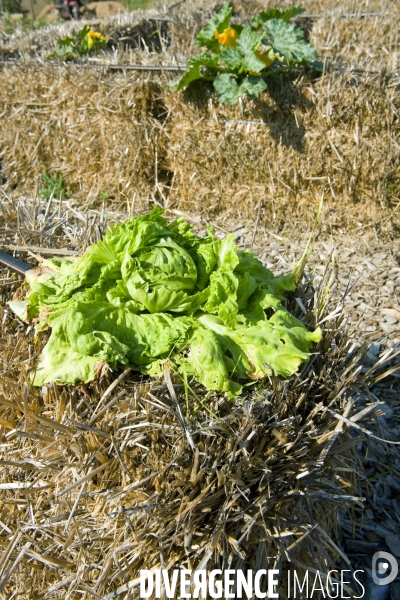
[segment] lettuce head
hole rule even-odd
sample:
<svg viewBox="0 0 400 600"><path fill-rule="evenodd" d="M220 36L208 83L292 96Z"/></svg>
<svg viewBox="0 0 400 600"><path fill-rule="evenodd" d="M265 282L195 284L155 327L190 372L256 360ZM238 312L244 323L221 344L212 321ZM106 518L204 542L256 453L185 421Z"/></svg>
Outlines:
<svg viewBox="0 0 400 600"><path fill-rule="evenodd" d="M37 331L51 327L51 333L32 378L33 384L39 386L53 381L66 384L93 380L100 365L107 363L112 369L118 365L129 365L151 375L161 375L167 359L177 373L194 378L210 390L224 391L230 398L238 394L246 381L261 379L270 373L287 377L295 373L300 364L309 358L311 344L320 340L320 330L308 331L305 326L285 309L282 303L285 293L296 290L293 276L275 277L250 251L239 251L231 234L219 241L210 227L205 237L195 236L190 225L181 218L169 224L163 216L163 210L156 207L152 212L108 228L103 240L91 246L77 259L52 259L45 261L44 268L29 272L26 281L28 291L26 301L11 302L10 307L25 321L35 323Z"/></svg>

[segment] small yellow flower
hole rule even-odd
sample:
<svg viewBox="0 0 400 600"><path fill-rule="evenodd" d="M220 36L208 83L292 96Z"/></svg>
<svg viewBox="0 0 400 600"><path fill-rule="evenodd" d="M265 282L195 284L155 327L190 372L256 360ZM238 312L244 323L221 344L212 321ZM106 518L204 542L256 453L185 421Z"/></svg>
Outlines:
<svg viewBox="0 0 400 600"><path fill-rule="evenodd" d="M232 48L236 48L236 41L239 36L238 32L232 28L228 27L220 34L217 29L214 32L215 37L220 44Z"/></svg>
<svg viewBox="0 0 400 600"><path fill-rule="evenodd" d="M88 37L89 37L94 40L94 39L98 39L102 41L105 41L106 39L104 36L97 32L90 30L88 33Z"/></svg>

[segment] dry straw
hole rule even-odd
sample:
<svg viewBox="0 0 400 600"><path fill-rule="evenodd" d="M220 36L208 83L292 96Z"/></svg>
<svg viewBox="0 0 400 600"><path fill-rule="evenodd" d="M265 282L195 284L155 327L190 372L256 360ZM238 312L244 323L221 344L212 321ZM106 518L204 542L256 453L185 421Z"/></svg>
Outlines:
<svg viewBox="0 0 400 600"><path fill-rule="evenodd" d="M256 102L244 100L236 108L219 107L210 86L195 87L186 93L176 94L165 86L174 74L120 72L74 67L31 66L5 67L0 70L0 113L2 117L0 152L3 179L9 191L16 187L30 191L44 172L62 174L71 195L80 201L97 202L101 195L123 202L135 200L135 207L147 209L149 197L164 205L211 218L229 213L234 218L246 218L263 201L265 219L281 227L295 215L315 212L316 199L322 192L339 225L380 218L380 213L396 206L399 196L398 48L397 8L391 3L372 3L360 5L355 12L351 1L338 8L335 3L305 2L307 13L323 13L322 17L300 21L326 63L338 69L318 78L300 72L271 81L269 88ZM122 15L96 25L109 39L114 52L98 57L97 61L150 65L181 64L196 51L193 37L215 8L212 2L199 6L191 2L167 11ZM78 25L63 25L57 34L51 29L5 37L2 55L20 55L43 58L54 47L57 38ZM257 2L235 7L235 19L239 21L257 11Z"/></svg>
<svg viewBox="0 0 400 600"><path fill-rule="evenodd" d="M216 394L208 394L193 382L180 382L167 370L163 380L150 380L126 369L117 376L111 373L93 385L29 387L29 374L45 341L43 335L35 342L33 332L6 310L6 302L21 284L3 270L1 319L0 426L0 549L0 589L4 597L89 599L136 598L140 569L167 568L280 569L282 598L288 569L314 569L326 573L343 559L348 562L340 547L338 532L338 511L363 503L358 481L360 469L355 449L362 438L348 435L349 422L357 428L359 417L374 413L377 403L371 402L368 390L391 354L366 373L359 361L365 348L350 340L344 319L343 304L329 300L329 269L316 289L306 275L287 307L312 327L319 323L324 334L309 362L296 375L285 381L274 377L249 388L244 397L233 403ZM27 246L33 238L45 248L55 243L63 252L73 237L81 247L97 238L104 223L104 214L87 221L81 212L50 201L45 221L38 198L33 202L3 202L3 239L7 245L24 235ZM45 236L53 228L57 235Z"/></svg>

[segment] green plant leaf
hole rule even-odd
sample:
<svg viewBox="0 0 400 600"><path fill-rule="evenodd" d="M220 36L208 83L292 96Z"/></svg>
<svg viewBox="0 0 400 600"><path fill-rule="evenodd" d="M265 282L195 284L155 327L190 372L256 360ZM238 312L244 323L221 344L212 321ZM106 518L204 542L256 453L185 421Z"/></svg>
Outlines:
<svg viewBox="0 0 400 600"><path fill-rule="evenodd" d="M265 67L263 61L256 56L255 52L261 44L262 40L262 36L248 27L244 27L240 36L237 42L237 47L243 57L242 62L244 69L248 72L261 72Z"/></svg>
<svg viewBox="0 0 400 600"><path fill-rule="evenodd" d="M233 380L229 376L229 370L233 371L230 364L231 370L226 364L223 345L221 344L221 340L211 329L204 327L197 327L194 331L193 335L189 341L190 350L188 356L179 360L180 363L184 365L186 373L193 376L209 390L224 391L231 399L241 391L241 385Z"/></svg>
<svg viewBox="0 0 400 600"><path fill-rule="evenodd" d="M67 37L57 41L58 46L64 47L65 46L70 46L75 47L75 39L71 37Z"/></svg>
<svg viewBox="0 0 400 600"><path fill-rule="evenodd" d="M238 84L236 78L226 72L217 76L213 83L214 88L217 94L219 102L225 104L232 105L236 104L241 96L244 92Z"/></svg>
<svg viewBox="0 0 400 600"><path fill-rule="evenodd" d="M90 381L94 379L95 375L95 370L98 359L93 356L85 356L80 353L75 352L71 347L69 334L70 312L66 309L53 314L52 323L52 330L50 338L42 352L38 366L32 376L32 383L36 386L41 386L50 381L56 381L62 383L75 383L79 381Z"/></svg>
<svg viewBox="0 0 400 600"><path fill-rule="evenodd" d="M232 11L232 7L227 2L208 23L206 27L200 31L196 38L196 45L200 46L204 46L214 52L219 52L220 48L220 44L215 37L215 29L221 34L229 25Z"/></svg>
<svg viewBox="0 0 400 600"><path fill-rule="evenodd" d="M237 48L224 48L220 55L220 59L224 62L230 71L237 71L238 74L251 72L260 73L265 67L265 63L256 56L255 51L261 45L262 36L245 26L237 42Z"/></svg>
<svg viewBox="0 0 400 600"><path fill-rule="evenodd" d="M61 194L66 191L63 179L60 173L57 173L54 178L45 172L43 172L42 176L44 187L39 189L39 192L42 198L48 200L52 194L56 199L59 199ZM63 54L65 51L63 49Z"/></svg>
<svg viewBox="0 0 400 600"><path fill-rule="evenodd" d="M230 71L234 71L240 69L242 65L243 56L237 49L231 48L224 48L221 52L220 56L220 60L225 64Z"/></svg>
<svg viewBox="0 0 400 600"><path fill-rule="evenodd" d="M252 30L248 27L243 27L242 31L237 41L237 46L244 56L256 50L261 43L262 39L262 35Z"/></svg>
<svg viewBox="0 0 400 600"><path fill-rule="evenodd" d="M263 26L266 21L273 19L281 19L285 21L288 21L296 16L306 11L303 7L293 5L287 9L277 8L273 8L262 11L257 16L252 19L252 28L258 30Z"/></svg>
<svg viewBox="0 0 400 600"><path fill-rule="evenodd" d="M201 72L201 68L211 69L216 71L219 70L219 56L215 54L202 54L188 61L189 70L179 79L169 83L169 87L175 87L177 91L178 91L188 86L192 82L196 80L205 78Z"/></svg>
<svg viewBox="0 0 400 600"><path fill-rule="evenodd" d="M234 77L226 73L223 73L214 80L214 87L218 96L219 102L230 105L234 105L244 93L248 93L251 98L255 98L268 87L262 78L255 76L246 76L239 85L237 81Z"/></svg>
<svg viewBox="0 0 400 600"><path fill-rule="evenodd" d="M210 274L209 296L204 307L205 311L219 316L227 326L232 327L234 325L238 309L237 297L238 281L234 274L234 270L239 262L233 235L232 233L223 239L213 243L213 248L216 259L216 263L214 271Z"/></svg>
<svg viewBox="0 0 400 600"><path fill-rule="evenodd" d="M83 28L76 34L77 36L77 38L82 39L86 36L91 29L90 25L87 24L83 26Z"/></svg>
<svg viewBox="0 0 400 600"><path fill-rule="evenodd" d="M314 47L304 40L304 32L292 23L288 23L281 19L270 19L264 25L264 30L267 36L267 40L272 46L274 51L278 53L285 58L288 65L301 64L307 65L317 60L317 53Z"/></svg>
<svg viewBox="0 0 400 600"><path fill-rule="evenodd" d="M162 209L155 207L152 212L108 228L103 240L89 247L81 258L58 258L44 261L45 270L38 269L27 274L26 284L29 291L26 301L12 301L9 306L25 321L36 320L36 332L50 327L51 333L32 379L34 385L44 385L52 381L69 384L94 379L98 367L106 363L112 368L126 364L152 375L159 375L166 361L171 361L181 376L191 375L211 390L224 391L230 398L239 393L245 380L257 380L271 372L286 377L295 372L301 362L309 357L311 343L319 340L320 331L308 332L304 325L282 306L283 295L295 288L292 274L277 278L249 251L238 251L232 234L218 241L211 228L202 239L194 234L191 226L181 218L169 224L164 217ZM262 80L256 77L246 77L237 88L251 92Z"/></svg>
<svg viewBox="0 0 400 600"><path fill-rule="evenodd" d="M304 326L297 320L293 323L280 320L279 316L275 319L263 320L252 325L247 324L230 329L226 327L218 317L206 314L199 317L198 321L203 327L212 331L218 340L223 352L229 351L232 363L225 361L225 366L235 364L237 374L246 373L248 377L255 380L263 378L268 372L287 377L298 369L299 364L309 357L309 350L311 343L320 341L322 331L318 329L313 332L304 332ZM189 364L192 356L189 355ZM192 361L196 360L194 355Z"/></svg>
<svg viewBox="0 0 400 600"><path fill-rule="evenodd" d="M71 59L72 60L78 57L78 54L75 48L75 46L70 46L62 47L58 46L53 52L46 56L46 59L61 58L67 60Z"/></svg>

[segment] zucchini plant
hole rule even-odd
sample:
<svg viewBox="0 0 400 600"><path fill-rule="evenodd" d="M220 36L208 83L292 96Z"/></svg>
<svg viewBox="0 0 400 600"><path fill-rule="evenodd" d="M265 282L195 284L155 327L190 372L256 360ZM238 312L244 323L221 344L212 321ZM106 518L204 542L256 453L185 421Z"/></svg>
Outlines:
<svg viewBox="0 0 400 600"><path fill-rule="evenodd" d="M197 35L196 44L206 50L187 62L188 71L179 79L169 84L178 91L186 87L196 80L212 81L220 103L234 105L245 92L253 99L267 88L265 78L293 67L303 66L318 70L322 70L322 64L318 61L316 49L305 40L303 31L289 20L305 11L302 7L294 6L287 9L276 8L264 10L252 19L250 26L231 23L232 7L227 3L221 9Z"/></svg>

